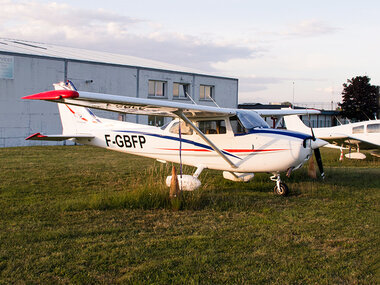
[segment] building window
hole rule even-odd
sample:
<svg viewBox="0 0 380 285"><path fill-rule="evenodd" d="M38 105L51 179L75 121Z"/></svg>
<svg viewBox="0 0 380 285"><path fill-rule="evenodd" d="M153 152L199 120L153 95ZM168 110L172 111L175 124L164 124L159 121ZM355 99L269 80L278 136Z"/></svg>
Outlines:
<svg viewBox="0 0 380 285"><path fill-rule="evenodd" d="M200 85L200 99L205 100L210 100L210 98L214 98L214 86L204 85Z"/></svg>
<svg viewBox="0 0 380 285"><path fill-rule="evenodd" d="M165 97L166 95L166 82L162 81L149 80L149 87L148 96L151 97Z"/></svg>
<svg viewBox="0 0 380 285"><path fill-rule="evenodd" d="M164 124L164 117L160 116L149 115L148 118L148 125L159 127L163 126Z"/></svg>
<svg viewBox="0 0 380 285"><path fill-rule="evenodd" d="M177 83L173 83L173 97L174 99L183 98L187 98L187 95L189 95L190 84Z"/></svg>

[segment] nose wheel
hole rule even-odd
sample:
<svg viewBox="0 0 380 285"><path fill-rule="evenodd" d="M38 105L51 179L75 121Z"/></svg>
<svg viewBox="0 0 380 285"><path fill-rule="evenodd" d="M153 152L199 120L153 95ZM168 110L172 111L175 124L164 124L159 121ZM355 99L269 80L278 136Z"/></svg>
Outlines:
<svg viewBox="0 0 380 285"><path fill-rule="evenodd" d="M274 192L279 195L281 196L285 196L288 195L289 191L289 189L287 185L281 181L280 174L275 174L269 178L275 182L276 182L276 184L274 188Z"/></svg>

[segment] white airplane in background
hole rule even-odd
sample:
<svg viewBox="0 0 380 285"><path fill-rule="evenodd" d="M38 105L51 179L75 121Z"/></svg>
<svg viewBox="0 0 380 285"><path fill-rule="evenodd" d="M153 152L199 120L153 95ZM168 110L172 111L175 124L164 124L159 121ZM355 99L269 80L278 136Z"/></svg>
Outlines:
<svg viewBox="0 0 380 285"><path fill-rule="evenodd" d="M173 102L153 99L147 99L77 91L71 83L54 84L56 90L30 95L22 98L27 99L52 101L58 104L63 130L62 134L56 135L45 135L38 133L32 135L26 140L39 140L58 141L70 139L82 144L96 146L108 149L156 159L161 162L168 161L198 167L193 175L177 175L183 190L192 191L202 185L198 178L204 168L222 170L224 178L236 181L250 181L256 172L272 173L271 180L276 182L275 192L280 195L287 195L288 187L281 181L280 172L286 172L290 175L291 171L299 168L310 158L314 149L316 157L320 159L319 148L327 143L314 137L297 132L283 130L271 129L257 112L249 110L230 109ZM149 115L168 116L176 118L164 127L157 127L101 118L97 117L86 107L124 113ZM305 114L305 110L268 110L262 111L261 115ZM320 171L323 176L323 166L320 160ZM319 111L308 111L314 114Z"/></svg>
<svg viewBox="0 0 380 285"><path fill-rule="evenodd" d="M360 152L359 143L362 148L371 149L380 149L380 120L368 120L370 121L365 121L330 127L317 128L313 128L314 136L332 143L325 147L333 147L337 148L337 145L344 144L352 144L356 145L357 152L345 154L346 158L358 159L363 159L367 156ZM290 115L288 116L284 116L285 125L288 130L294 130L313 135L311 128L306 126L297 115Z"/></svg>

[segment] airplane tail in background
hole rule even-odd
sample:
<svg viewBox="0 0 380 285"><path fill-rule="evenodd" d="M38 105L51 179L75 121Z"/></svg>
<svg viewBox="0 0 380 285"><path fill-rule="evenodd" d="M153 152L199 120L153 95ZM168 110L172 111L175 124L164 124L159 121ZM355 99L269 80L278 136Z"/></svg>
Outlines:
<svg viewBox="0 0 380 285"><path fill-rule="evenodd" d="M284 116L284 119L286 127L288 130L300 132L308 134L311 134L311 129L305 125L299 117L300 116L295 115L291 115L289 116Z"/></svg>

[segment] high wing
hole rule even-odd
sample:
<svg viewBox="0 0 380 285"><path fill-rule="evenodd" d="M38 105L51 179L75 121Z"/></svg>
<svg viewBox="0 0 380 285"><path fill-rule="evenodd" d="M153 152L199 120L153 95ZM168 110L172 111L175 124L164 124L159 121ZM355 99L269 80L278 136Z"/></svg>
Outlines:
<svg viewBox="0 0 380 285"><path fill-rule="evenodd" d="M181 111L186 117L191 119L195 117L200 118L227 116L232 116L236 114L236 109L220 108L216 107L190 104L152 99L139 98L115 95L69 90L53 90L23 97L22 99L43 100L51 101L73 105L122 113L141 115L152 115L174 117L178 117L178 111Z"/></svg>
<svg viewBox="0 0 380 285"><path fill-rule="evenodd" d="M340 134L331 134L331 136L329 137L320 137L320 138L333 144L333 145L350 144L360 144L360 148L363 149L370 149L379 148L380 146L378 142L367 139L362 137L358 137L350 135Z"/></svg>
<svg viewBox="0 0 380 285"><path fill-rule="evenodd" d="M318 114L322 113L318 110L312 109L295 109L287 108L284 108L280 109L252 109L256 112L261 116L266 117L273 116L282 117L280 116L295 115L307 115Z"/></svg>
<svg viewBox="0 0 380 285"><path fill-rule="evenodd" d="M236 114L236 109L222 108L211 106L198 105L153 99L139 98L123 96L71 90L53 90L23 97L22 99L30 99L54 101L58 103L62 103L110 111L140 115L152 115L174 117L178 117L177 111L181 111L187 118L205 118L221 116L232 116ZM264 117L269 116L277 116L315 114L319 114L321 111L310 109L294 109L286 108L281 110L263 109L254 109L255 112Z"/></svg>
<svg viewBox="0 0 380 285"><path fill-rule="evenodd" d="M375 147L378 148L380 147L379 140L372 140L368 138L359 138L355 136L350 135L349 138L351 140L361 141L360 142L361 146L365 148L371 148Z"/></svg>

